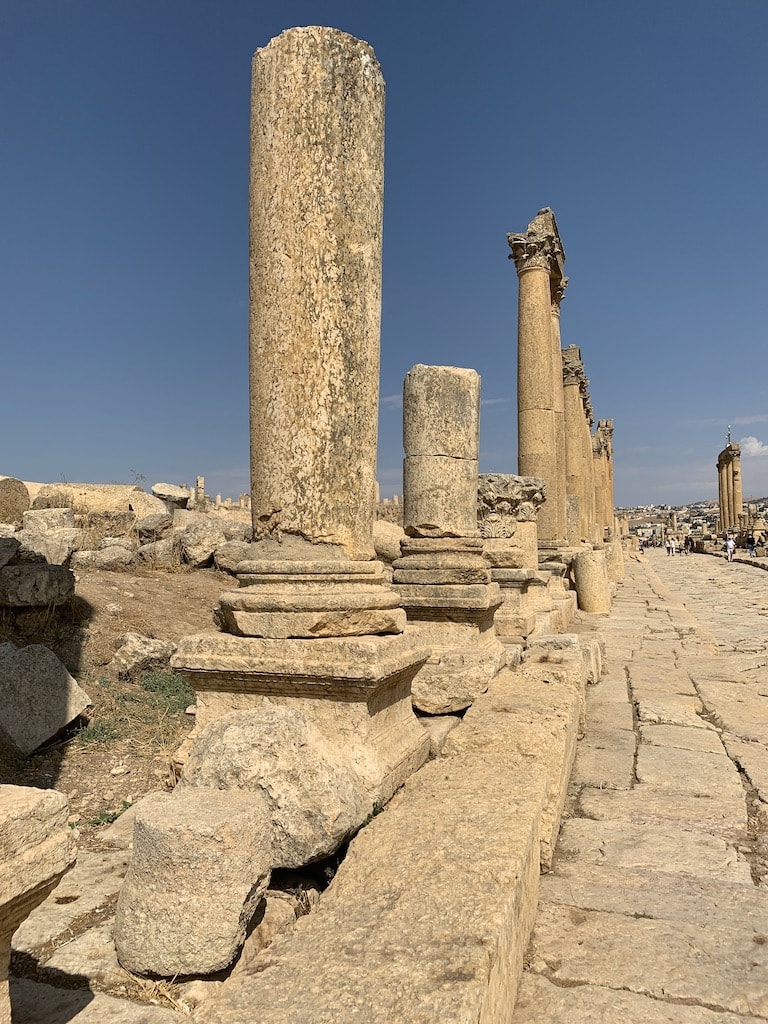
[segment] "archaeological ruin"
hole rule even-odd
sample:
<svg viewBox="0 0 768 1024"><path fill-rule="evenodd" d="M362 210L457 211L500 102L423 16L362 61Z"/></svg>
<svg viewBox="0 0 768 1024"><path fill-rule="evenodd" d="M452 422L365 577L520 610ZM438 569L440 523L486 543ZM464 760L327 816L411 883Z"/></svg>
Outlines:
<svg viewBox="0 0 768 1024"><path fill-rule="evenodd" d="M73 594L76 571L123 571L130 565L219 569L238 580L210 609L211 626L158 651L156 638L126 635L109 668L129 678L136 659L169 664L194 690L194 727L170 757L171 783L142 797L105 831L99 871L109 886L98 954L115 977L130 976L176 994L135 1020L232 1022L509 1021L537 908L540 872L552 864L577 745L586 725L586 691L603 676L605 651L598 632L624 576L623 551L613 505L613 419L595 419L580 347L561 344L565 252L552 209L541 209L523 232L506 236L518 277L517 472L479 472L481 380L473 368L414 364L403 382L403 503L379 504L376 477L384 169L384 77L370 45L331 27L290 28L255 53L252 64L250 199L250 493L234 501L207 496L202 475L193 485L78 492L77 502L42 488L37 509L24 483L0 480L0 606L14 615L22 608L61 605ZM91 857L75 865L64 794L4 786L0 790L6 963L16 929L19 962L53 963L76 919L78 950L96 933L62 901L53 915L42 902L68 870L80 886ZM0 644L0 731L20 754L34 750L81 714L92 699L70 678L54 676L58 708L40 727L24 707L17 646ZM739 524L742 513L738 446L729 444L718 460L722 528ZM332 882L286 914L286 891L314 867L333 862ZM7 984L0 991L0 1024L10 1021ZM101 515L98 546L87 547Z"/></svg>

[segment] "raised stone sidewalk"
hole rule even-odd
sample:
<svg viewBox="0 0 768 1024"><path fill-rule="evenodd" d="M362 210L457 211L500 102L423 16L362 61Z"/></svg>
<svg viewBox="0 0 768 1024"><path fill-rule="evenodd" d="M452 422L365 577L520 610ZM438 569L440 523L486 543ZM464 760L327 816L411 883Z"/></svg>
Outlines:
<svg viewBox="0 0 768 1024"><path fill-rule="evenodd" d="M610 617L600 623L610 669L588 694L587 735L579 746L571 784L572 816L564 822L552 870L543 877L537 918L513 1024L612 1024L616 1021L722 1024L768 1019L768 850L766 846L766 802L768 798L768 576L754 568L700 555L667 557L663 551L652 551L639 561L628 561L626 578Z"/></svg>

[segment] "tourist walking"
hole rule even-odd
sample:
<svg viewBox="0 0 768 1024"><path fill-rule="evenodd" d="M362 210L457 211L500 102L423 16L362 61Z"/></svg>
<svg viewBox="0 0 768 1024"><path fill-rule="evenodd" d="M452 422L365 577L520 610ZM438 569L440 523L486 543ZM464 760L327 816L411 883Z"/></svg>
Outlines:
<svg viewBox="0 0 768 1024"><path fill-rule="evenodd" d="M735 542L733 536L728 536L725 547L726 547L726 553L728 562L732 562L735 548Z"/></svg>
<svg viewBox="0 0 768 1024"><path fill-rule="evenodd" d="M750 557L755 557L755 539L753 535L750 535L747 540L747 545L748 553Z"/></svg>
<svg viewBox="0 0 768 1024"><path fill-rule="evenodd" d="M668 556L672 555L671 537L667 536L665 543L666 551Z"/></svg>
<svg viewBox="0 0 768 1024"><path fill-rule="evenodd" d="M670 553L673 557L676 553L676 540L674 536L670 538Z"/></svg>

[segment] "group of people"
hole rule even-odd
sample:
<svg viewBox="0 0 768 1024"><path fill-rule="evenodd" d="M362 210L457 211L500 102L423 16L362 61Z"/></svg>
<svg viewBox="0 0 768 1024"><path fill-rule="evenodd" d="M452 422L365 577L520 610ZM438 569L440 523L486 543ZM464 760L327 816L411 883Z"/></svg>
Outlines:
<svg viewBox="0 0 768 1024"><path fill-rule="evenodd" d="M693 543L690 536L686 535L683 540L682 545L678 546L678 541L673 535L667 535L665 542L665 548L668 556L674 556L678 551L678 547L681 554L687 555L691 553L693 547Z"/></svg>

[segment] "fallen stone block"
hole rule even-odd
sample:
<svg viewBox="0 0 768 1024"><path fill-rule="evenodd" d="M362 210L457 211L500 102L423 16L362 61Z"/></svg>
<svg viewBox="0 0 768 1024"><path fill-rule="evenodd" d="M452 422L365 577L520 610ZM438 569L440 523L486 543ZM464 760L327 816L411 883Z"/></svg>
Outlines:
<svg viewBox="0 0 768 1024"><path fill-rule="evenodd" d="M202 522L189 527L182 532L179 538L183 560L194 567L199 568L206 567L212 563L214 551L227 542L224 531L209 522Z"/></svg>
<svg viewBox="0 0 768 1024"><path fill-rule="evenodd" d="M4 523L20 525L24 512L30 508L30 496L26 485L18 479L10 477L0 478L0 523Z"/></svg>
<svg viewBox="0 0 768 1024"><path fill-rule="evenodd" d="M172 655L176 649L176 645L167 641L163 641L132 632L128 632L124 635L121 646L115 654L108 666L108 671L122 680L135 678L143 671L151 667L160 667L167 666Z"/></svg>
<svg viewBox="0 0 768 1024"><path fill-rule="evenodd" d="M122 544L114 544L96 551L80 551L75 553L72 558L71 563L73 569L99 569L111 571L122 569L130 565L134 559L133 551Z"/></svg>
<svg viewBox="0 0 768 1024"><path fill-rule="evenodd" d="M263 704L250 711L236 711L225 715L203 728L193 741L184 771L182 786L245 790L263 795L271 815L273 867L296 868L330 855L363 824L372 811L372 804L360 779L344 760L342 751L334 746L297 710L279 705Z"/></svg>
<svg viewBox="0 0 768 1024"><path fill-rule="evenodd" d="M39 644L17 649L12 643L0 644L0 726L10 741L20 752L28 754L55 735L84 711L92 702L52 651Z"/></svg>
<svg viewBox="0 0 768 1024"><path fill-rule="evenodd" d="M38 509L26 511L23 515L22 525L25 531L40 533L55 530L75 527L74 510L69 507L64 508L58 508Z"/></svg>
<svg viewBox="0 0 768 1024"><path fill-rule="evenodd" d="M212 973L229 965L242 945L250 919L268 885L271 867L270 816L265 801L252 793L189 788L145 802L135 820L133 857L117 906L114 935L119 962L130 971L168 976Z"/></svg>
<svg viewBox="0 0 768 1024"><path fill-rule="evenodd" d="M8 994L8 971L12 935L21 923L47 896L75 861L76 851L73 835L67 824L68 803L65 795L52 790L46 791L31 788L2 785L0 789L0 1021L9 1022L11 1018Z"/></svg>
<svg viewBox="0 0 768 1024"><path fill-rule="evenodd" d="M44 607L61 605L73 596L75 585L75 578L70 570L58 565L51 565L41 562L16 565L7 565L0 569L0 606L15 607Z"/></svg>

